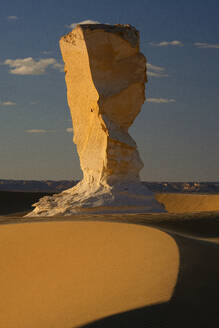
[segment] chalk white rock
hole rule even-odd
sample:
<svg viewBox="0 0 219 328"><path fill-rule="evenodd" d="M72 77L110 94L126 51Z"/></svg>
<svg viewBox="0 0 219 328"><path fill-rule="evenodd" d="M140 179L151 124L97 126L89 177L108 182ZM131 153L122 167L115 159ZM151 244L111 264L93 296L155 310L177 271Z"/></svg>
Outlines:
<svg viewBox="0 0 219 328"><path fill-rule="evenodd" d="M155 200L153 193L140 183L139 172L143 166L135 142L129 134L128 129L140 111L145 99L146 65L146 60L143 54L139 52L139 32L130 25L117 25L89 24L87 25L79 25L60 40L60 46L65 66L65 77L67 88L67 97L72 119L74 132L74 141L77 146L81 166L83 173L83 180L74 187L59 194L43 198L35 204L36 208L26 216L41 216L70 215L76 213L106 213L161 212L165 211L163 206Z"/></svg>

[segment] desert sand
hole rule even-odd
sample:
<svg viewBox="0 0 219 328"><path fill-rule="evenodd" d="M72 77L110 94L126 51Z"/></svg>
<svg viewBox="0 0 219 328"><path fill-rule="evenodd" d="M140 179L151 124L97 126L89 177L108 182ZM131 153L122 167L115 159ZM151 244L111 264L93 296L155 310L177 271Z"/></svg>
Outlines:
<svg viewBox="0 0 219 328"><path fill-rule="evenodd" d="M0 307L0 327L9 328L32 328L104 327L212 327L218 324L218 287L219 266L218 255L219 245L215 242L219 236L218 221L219 213L197 214L191 215L171 214L109 215L83 216L63 218L37 218L1 217L0 242L0 288L1 292Z"/></svg>
<svg viewBox="0 0 219 328"><path fill-rule="evenodd" d="M219 211L219 194L203 194L169 193L155 193L155 196L158 202L162 202L168 213L184 213L214 211ZM0 215L16 214L16 215L22 216L32 209L32 204L37 202L41 198L49 193L31 192L20 192L4 191L0 191Z"/></svg>
<svg viewBox="0 0 219 328"><path fill-rule="evenodd" d="M156 193L155 196L157 200L165 205L166 210L170 213L179 213L192 212L213 211L219 211L219 195L217 194L199 194L169 193Z"/></svg>

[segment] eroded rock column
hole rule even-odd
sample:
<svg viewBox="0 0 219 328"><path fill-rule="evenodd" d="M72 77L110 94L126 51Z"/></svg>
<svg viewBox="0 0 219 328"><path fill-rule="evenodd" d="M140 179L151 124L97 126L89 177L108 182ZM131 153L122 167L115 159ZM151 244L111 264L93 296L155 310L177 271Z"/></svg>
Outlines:
<svg viewBox="0 0 219 328"><path fill-rule="evenodd" d="M163 207L156 201L152 193L140 183L139 172L143 166L135 142L127 131L140 111L145 99L146 65L146 60L143 54L139 52L139 32L129 25L116 25L90 24L88 25L79 25L69 33L61 38L60 43L61 51L65 65L65 77L67 89L67 97L72 119L74 134L73 140L76 145L80 160L80 164L83 172L83 180L76 186L52 197L45 197L35 204L36 208L30 215L69 215L80 212L100 213L105 212L145 212L164 211Z"/></svg>

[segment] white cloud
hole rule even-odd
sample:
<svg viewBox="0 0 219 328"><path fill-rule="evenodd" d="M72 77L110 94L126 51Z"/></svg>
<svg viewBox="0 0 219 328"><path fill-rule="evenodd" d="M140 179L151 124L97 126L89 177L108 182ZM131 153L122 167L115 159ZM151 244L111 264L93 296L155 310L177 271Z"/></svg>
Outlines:
<svg viewBox="0 0 219 328"><path fill-rule="evenodd" d="M17 104L14 102L10 101L6 101L4 102L0 102L0 106L14 106Z"/></svg>
<svg viewBox="0 0 219 328"><path fill-rule="evenodd" d="M168 77L168 74L163 74L155 72L148 71L147 74L147 76L158 77Z"/></svg>
<svg viewBox="0 0 219 328"><path fill-rule="evenodd" d="M46 133L47 131L48 130L40 129L30 129L25 131L28 133L32 133L34 134L41 133Z"/></svg>
<svg viewBox="0 0 219 328"><path fill-rule="evenodd" d="M4 65L8 65L10 68L10 72L11 74L24 75L40 75L45 74L46 69L50 66L50 67L63 71L63 65L59 63L53 58L49 58L36 60L31 57L27 57L27 58L11 60L13 59L7 59L4 61Z"/></svg>
<svg viewBox="0 0 219 328"><path fill-rule="evenodd" d="M69 25L67 25L67 27L72 29L76 27L76 25L80 25L91 24L101 24L100 22L91 20L83 20L85 21L77 22L73 23Z"/></svg>
<svg viewBox="0 0 219 328"><path fill-rule="evenodd" d="M147 69L153 70L158 72L162 72L165 71L165 68L160 66L153 65L149 63L147 63Z"/></svg>
<svg viewBox="0 0 219 328"><path fill-rule="evenodd" d="M169 75L165 72L165 68L160 66L153 65L149 63L145 64L147 65L147 76L158 77L166 77Z"/></svg>
<svg viewBox="0 0 219 328"><path fill-rule="evenodd" d="M7 19L10 20L17 20L20 19L16 16L8 16Z"/></svg>
<svg viewBox="0 0 219 328"><path fill-rule="evenodd" d="M53 68L55 68L59 70L60 72L64 72L64 64L56 62L53 66Z"/></svg>
<svg viewBox="0 0 219 328"><path fill-rule="evenodd" d="M176 102L175 99L171 99L159 98L147 98L146 100L147 102L163 104L166 103L171 103Z"/></svg>
<svg viewBox="0 0 219 328"><path fill-rule="evenodd" d="M71 133L73 132L73 128L68 128L67 127L66 132Z"/></svg>
<svg viewBox="0 0 219 328"><path fill-rule="evenodd" d="M212 44L206 43L197 42L193 43L193 45L199 48L208 48L215 49L219 49L219 44Z"/></svg>
<svg viewBox="0 0 219 328"><path fill-rule="evenodd" d="M183 43L182 42L177 40L172 40L174 41L164 41L157 43L153 42L149 43L153 46L161 47L170 46L183 46Z"/></svg>

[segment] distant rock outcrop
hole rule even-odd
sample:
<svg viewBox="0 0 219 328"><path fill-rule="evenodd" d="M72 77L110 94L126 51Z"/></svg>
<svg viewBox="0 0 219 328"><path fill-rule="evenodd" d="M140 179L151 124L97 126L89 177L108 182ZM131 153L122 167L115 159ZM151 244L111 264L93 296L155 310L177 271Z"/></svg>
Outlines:
<svg viewBox="0 0 219 328"><path fill-rule="evenodd" d="M72 118L74 133L74 141L77 146L81 166L83 173L83 180L74 187L52 197L45 197L35 204L36 208L29 216L40 216L69 215L79 212L101 213L106 212L164 212L163 206L156 201L152 192L140 183L139 172L143 166L135 142L127 131L140 111L145 99L146 65L146 60L143 54L139 52L139 32L130 25L116 25L90 24L88 25L79 25L60 40L60 46L65 66L65 76L67 88L67 96Z"/></svg>
<svg viewBox="0 0 219 328"><path fill-rule="evenodd" d="M22 191L31 192L36 192L57 193L62 191L66 189L74 187L78 182L77 180L61 180L57 181L53 180L40 180L42 181L34 180L12 180L0 179L0 191L13 191L18 192ZM184 193L215 194L219 194L219 182L144 182L140 182L153 192L166 193Z"/></svg>
<svg viewBox="0 0 219 328"><path fill-rule="evenodd" d="M79 182L75 180L61 180L57 181L47 180L12 180L0 179L0 191L4 191L25 192L42 192L51 193L60 192L68 188L70 188L74 186Z"/></svg>

